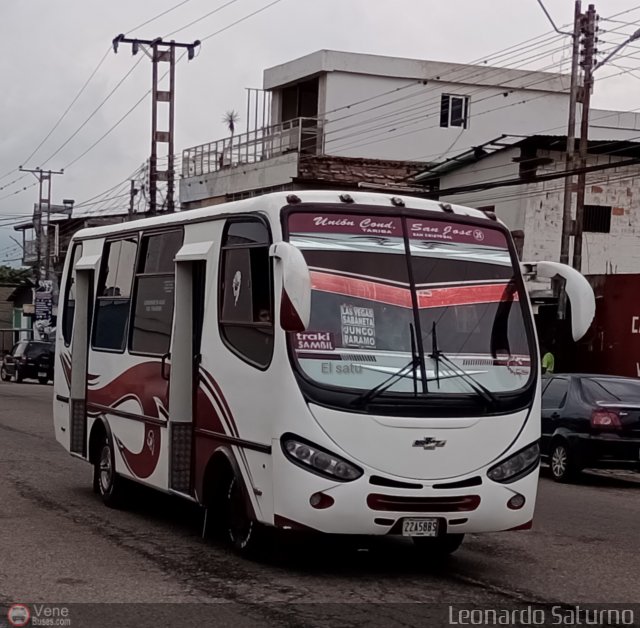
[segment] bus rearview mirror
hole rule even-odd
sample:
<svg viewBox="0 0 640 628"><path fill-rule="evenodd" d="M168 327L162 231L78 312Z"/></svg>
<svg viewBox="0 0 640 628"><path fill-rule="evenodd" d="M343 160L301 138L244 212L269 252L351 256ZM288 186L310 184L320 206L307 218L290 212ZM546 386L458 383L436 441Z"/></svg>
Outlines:
<svg viewBox="0 0 640 628"><path fill-rule="evenodd" d="M549 278L560 276L565 280L565 290L571 304L571 323L573 339L577 341L586 334L594 318L596 304L593 289L585 277L578 271L567 265L555 262L542 261L530 263L522 263L523 274L533 274L538 277Z"/></svg>
<svg viewBox="0 0 640 628"><path fill-rule="evenodd" d="M270 256L276 260L281 273L282 283L282 291L280 307L280 325L285 331L298 332L306 330L309 324L311 303L311 280L308 266L301 251L289 243L285 242L279 242L272 245L270 249Z"/></svg>

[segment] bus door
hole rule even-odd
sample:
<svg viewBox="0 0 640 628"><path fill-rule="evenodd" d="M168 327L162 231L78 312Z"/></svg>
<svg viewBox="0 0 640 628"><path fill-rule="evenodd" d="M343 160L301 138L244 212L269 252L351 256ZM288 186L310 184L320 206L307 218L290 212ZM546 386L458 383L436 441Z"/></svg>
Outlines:
<svg viewBox="0 0 640 628"><path fill-rule="evenodd" d="M65 352L63 358L63 367L69 378L69 452L87 458L87 370L95 272L101 258L101 255L86 255L77 260L75 254L71 264L75 262L73 312L65 312L64 317L72 320L72 328L65 326L65 332L69 334L70 352ZM67 308L71 305L67 294Z"/></svg>
<svg viewBox="0 0 640 628"><path fill-rule="evenodd" d="M171 366L169 377L170 381L169 407L170 423L170 447L169 486L171 490L190 496L194 494L193 469L193 451L194 445L193 430L200 379L199 368L201 357L201 343L204 312L206 281L206 263L205 258L212 243L185 244L176 255L176 275L174 325L170 358Z"/></svg>

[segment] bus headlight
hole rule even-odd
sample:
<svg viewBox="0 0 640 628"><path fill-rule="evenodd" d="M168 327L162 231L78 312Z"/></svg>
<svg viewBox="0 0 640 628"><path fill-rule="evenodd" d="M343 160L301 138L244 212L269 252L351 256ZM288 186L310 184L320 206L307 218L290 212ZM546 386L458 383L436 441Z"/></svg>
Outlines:
<svg viewBox="0 0 640 628"><path fill-rule="evenodd" d="M343 482L353 481L362 476L363 470L346 460L292 434L284 434L281 440L282 449L286 457L295 464L324 477Z"/></svg>
<svg viewBox="0 0 640 628"><path fill-rule="evenodd" d="M537 467L540 459L540 451L538 442L535 442L494 466L488 470L487 475L491 480L502 483L508 483L514 481L527 474Z"/></svg>

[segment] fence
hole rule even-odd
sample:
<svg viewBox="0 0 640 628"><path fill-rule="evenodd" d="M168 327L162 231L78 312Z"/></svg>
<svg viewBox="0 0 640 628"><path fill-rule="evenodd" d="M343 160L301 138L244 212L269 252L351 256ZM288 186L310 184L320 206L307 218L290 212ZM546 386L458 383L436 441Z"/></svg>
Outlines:
<svg viewBox="0 0 640 628"><path fill-rule="evenodd" d="M259 162L292 152L310 154L320 154L323 149L323 141L322 122L315 118L298 118L278 124L219 140L183 150L183 169L182 176L186 178L217 172L225 169Z"/></svg>

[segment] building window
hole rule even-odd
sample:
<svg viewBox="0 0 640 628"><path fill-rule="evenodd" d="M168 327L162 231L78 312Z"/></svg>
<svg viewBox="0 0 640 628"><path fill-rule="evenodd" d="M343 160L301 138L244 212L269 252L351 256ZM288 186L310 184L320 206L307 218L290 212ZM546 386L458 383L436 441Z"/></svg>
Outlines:
<svg viewBox="0 0 640 628"><path fill-rule="evenodd" d="M584 205L583 224L583 232L610 233L612 206L588 205Z"/></svg>
<svg viewBox="0 0 640 628"><path fill-rule="evenodd" d="M440 127L461 127L466 129L468 125L469 107L469 97L465 96L449 94L442 94L441 99Z"/></svg>
<svg viewBox="0 0 640 628"><path fill-rule="evenodd" d="M133 312L130 347L131 351L151 355L165 355L169 350L170 346L174 307L175 281L175 257L183 242L183 234L181 230L142 236L138 266L135 282Z"/></svg>
<svg viewBox="0 0 640 628"><path fill-rule="evenodd" d="M270 236L267 227L261 220L251 219L228 223L222 240L219 309L219 322L222 338L231 349L243 359L259 368L266 368L270 363L273 351L273 337L274 333L271 265L269 255Z"/></svg>
<svg viewBox="0 0 640 628"><path fill-rule="evenodd" d="M65 344L68 346L71 341L73 330L74 312L75 314L76 286L75 287L76 272L75 267L82 254L82 244L75 244L72 252L69 266L67 270L67 278L65 286L65 293L62 317L62 331Z"/></svg>
<svg viewBox="0 0 640 628"><path fill-rule="evenodd" d="M98 285L93 335L93 348L100 349L118 351L124 350L136 256L137 248L137 238L127 238L107 242L103 252L101 273Z"/></svg>

